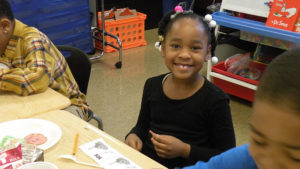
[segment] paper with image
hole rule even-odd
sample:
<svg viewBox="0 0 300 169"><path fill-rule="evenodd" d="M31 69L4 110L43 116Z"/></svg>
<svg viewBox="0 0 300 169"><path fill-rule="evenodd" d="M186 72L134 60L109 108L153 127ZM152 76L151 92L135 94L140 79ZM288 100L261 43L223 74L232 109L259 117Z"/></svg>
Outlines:
<svg viewBox="0 0 300 169"><path fill-rule="evenodd" d="M80 146L80 149L97 162L98 164L106 169L141 169L141 167L140 167L133 162L127 158L125 157L116 150L107 144L102 138L98 139Z"/></svg>

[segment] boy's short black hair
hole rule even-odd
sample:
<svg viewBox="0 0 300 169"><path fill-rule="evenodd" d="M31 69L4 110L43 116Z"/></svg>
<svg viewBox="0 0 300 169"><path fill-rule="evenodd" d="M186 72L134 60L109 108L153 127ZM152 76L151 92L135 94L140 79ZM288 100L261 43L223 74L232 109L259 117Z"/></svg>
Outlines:
<svg viewBox="0 0 300 169"><path fill-rule="evenodd" d="M290 108L293 111L300 115L300 47L298 47L285 52L274 59L267 68L263 75L263 76L259 83L258 89L256 93L256 99L259 100L265 101L272 104L280 106L284 104Z"/></svg>
<svg viewBox="0 0 300 169"><path fill-rule="evenodd" d="M0 0L0 18L6 17L7 18L12 21L14 20L14 16L9 2L6 0Z"/></svg>

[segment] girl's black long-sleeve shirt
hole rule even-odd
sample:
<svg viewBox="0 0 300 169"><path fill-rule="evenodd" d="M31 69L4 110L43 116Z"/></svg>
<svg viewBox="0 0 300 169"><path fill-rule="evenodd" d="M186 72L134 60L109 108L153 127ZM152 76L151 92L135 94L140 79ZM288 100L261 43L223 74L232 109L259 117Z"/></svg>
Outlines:
<svg viewBox="0 0 300 169"><path fill-rule="evenodd" d="M229 104L229 98L222 90L210 82L206 78L203 86L193 95L185 99L179 100L174 100L169 98L163 93L162 82L166 74L164 74L159 76L153 77L147 80L145 84L143 94L140 112L137 123L130 132L138 135L143 142L142 152L146 155L169 168L180 167L193 164L199 160L206 161L211 157L235 146L235 137ZM174 136L182 141L191 145L190 155L188 159L181 158L181 157L166 159L157 156L150 138L149 130L151 130L155 133Z"/></svg>

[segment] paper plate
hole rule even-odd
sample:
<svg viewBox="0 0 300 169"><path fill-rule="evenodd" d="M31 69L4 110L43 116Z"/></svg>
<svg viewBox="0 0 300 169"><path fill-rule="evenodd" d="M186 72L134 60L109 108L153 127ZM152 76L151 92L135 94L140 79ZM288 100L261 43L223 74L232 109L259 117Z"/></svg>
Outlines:
<svg viewBox="0 0 300 169"><path fill-rule="evenodd" d="M32 163L28 163L18 168L19 169L58 169L57 166L54 165L54 164L47 162L34 162Z"/></svg>
<svg viewBox="0 0 300 169"><path fill-rule="evenodd" d="M52 122L46 120L36 119L20 119L18 120L14 120L1 123L0 124L0 142L4 137L9 136L11 136L15 138L19 138L22 139L28 135L30 134L37 133L42 134L47 137L47 141L43 144L39 145L38 147L44 150L45 150L51 147L57 143L60 139L62 134L61 128L59 126Z"/></svg>

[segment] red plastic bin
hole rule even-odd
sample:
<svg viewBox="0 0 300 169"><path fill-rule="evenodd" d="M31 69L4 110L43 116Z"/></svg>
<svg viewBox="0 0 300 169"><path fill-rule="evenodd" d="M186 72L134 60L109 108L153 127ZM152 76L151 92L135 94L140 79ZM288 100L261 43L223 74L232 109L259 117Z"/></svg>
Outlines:
<svg viewBox="0 0 300 169"><path fill-rule="evenodd" d="M227 93L249 101L253 101L255 93L255 90L254 90L238 85L222 79L216 78L218 77L213 77L213 82L216 86L220 87L223 91ZM226 71L226 69L224 65L224 61L221 62L213 66L212 67L212 71L229 77L246 82L250 84L257 85L259 84L259 81L246 78ZM251 61L250 64L256 68L262 73L264 72L267 66L266 64L261 63L253 61Z"/></svg>
<svg viewBox="0 0 300 169"><path fill-rule="evenodd" d="M144 13L137 12L137 16L133 17L116 20L109 20L105 21L105 31L114 35L118 36L122 43L122 49L127 49L140 46L143 46L147 44L145 40L145 20L147 16L148 15L142 14ZM105 41L114 45L118 46L117 43L116 39L112 38L109 36L105 36ZM109 46L105 46L105 52L112 52L117 51L117 50ZM102 29L102 27L101 12L98 12L98 19L99 17L98 23L100 29ZM98 41L95 41L95 47L98 49L102 50L102 43ZM102 35L100 33L97 35L101 39L102 39Z"/></svg>

